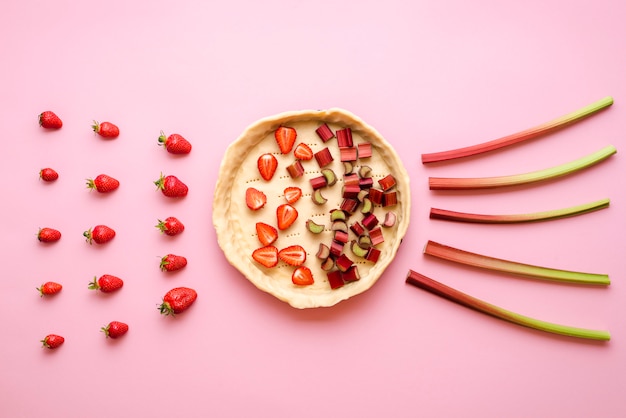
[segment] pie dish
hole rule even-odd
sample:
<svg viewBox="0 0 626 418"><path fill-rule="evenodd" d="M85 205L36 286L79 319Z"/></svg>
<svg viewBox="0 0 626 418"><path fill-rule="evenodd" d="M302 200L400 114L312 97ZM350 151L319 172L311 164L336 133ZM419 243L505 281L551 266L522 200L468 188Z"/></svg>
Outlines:
<svg viewBox="0 0 626 418"><path fill-rule="evenodd" d="M409 177L399 157L391 145L375 129L353 114L343 109L334 108L326 110L306 110L285 112L259 120L248 127L227 149L220 167L213 200L213 221L219 245L228 261L259 289L298 309L332 306L371 288L394 259L409 224L410 206ZM252 256L256 249L266 247L254 226L258 223L274 226L279 237L268 246L280 250L295 246L304 250L306 260L301 264L310 270L314 282L308 285L294 284L293 275L296 267L280 258L274 266L269 267ZM287 202L285 190L289 187L298 187L303 195L290 205L297 210L297 218L284 229L277 228L277 208ZM283 153L276 137L276 130L288 128L297 134L293 148ZM278 165L270 179L259 167L259 157L266 154L273 155ZM261 208L250 209L246 198L248 189L259 190L267 198ZM316 158L301 160L293 150L301 143L305 143ZM349 195L347 190L354 190L355 176L362 193ZM332 256L319 255L323 246L333 249ZM318 183L329 171L334 178L323 184ZM345 207L345 200L356 201L358 206ZM344 217L344 226L336 220ZM374 188L379 197L374 199ZM333 262L342 255L342 261ZM321 204L319 194L326 203ZM368 203L370 191L373 198ZM354 244L359 251L353 252Z"/></svg>

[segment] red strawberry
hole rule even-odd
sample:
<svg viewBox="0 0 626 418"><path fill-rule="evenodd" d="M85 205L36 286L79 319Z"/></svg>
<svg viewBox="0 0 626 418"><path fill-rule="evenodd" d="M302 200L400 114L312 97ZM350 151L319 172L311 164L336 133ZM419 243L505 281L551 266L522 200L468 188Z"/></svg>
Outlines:
<svg viewBox="0 0 626 418"><path fill-rule="evenodd" d="M253 251L252 256L255 261L267 268L270 268L276 266L278 262L278 249L272 245L259 248Z"/></svg>
<svg viewBox="0 0 626 418"><path fill-rule="evenodd" d="M261 155L258 159L257 164L259 172L262 178L268 181L272 178L278 166L278 162L275 156L269 153Z"/></svg>
<svg viewBox="0 0 626 418"><path fill-rule="evenodd" d="M57 172L54 169L50 168L42 168L39 173L40 179L47 182L51 182L57 180L59 176Z"/></svg>
<svg viewBox="0 0 626 418"><path fill-rule="evenodd" d="M158 223L155 227L159 229L163 233L169 236L174 236L178 234L183 232L185 228L183 223L174 217L168 217L163 221L158 219Z"/></svg>
<svg viewBox="0 0 626 418"><path fill-rule="evenodd" d="M61 237L61 235L60 231L50 228L44 227L46 228L40 228L38 233L37 236L38 240L41 242L49 243L59 241Z"/></svg>
<svg viewBox="0 0 626 418"><path fill-rule="evenodd" d="M187 265L187 259L182 256L171 254L169 254L161 258L160 267L161 271L175 271L179 270L183 268Z"/></svg>
<svg viewBox="0 0 626 418"><path fill-rule="evenodd" d="M299 200L302 195L302 191L299 187L291 186L284 189L284 194L286 201L290 204L292 204Z"/></svg>
<svg viewBox="0 0 626 418"><path fill-rule="evenodd" d="M91 245L94 241L98 244L102 244L106 243L110 241L115 237L116 233L113 229L107 226L103 225L98 225L93 228L86 231L82 234L86 237L86 241Z"/></svg>
<svg viewBox="0 0 626 418"><path fill-rule="evenodd" d="M49 129L60 129L63 124L61 120L54 112L50 111L43 111L38 117L39 125L44 128Z"/></svg>
<svg viewBox="0 0 626 418"><path fill-rule="evenodd" d="M267 197L263 192L251 187L246 190L246 195L245 199L246 201L246 205L252 210L257 210L261 208L265 205L267 201Z"/></svg>
<svg viewBox="0 0 626 418"><path fill-rule="evenodd" d="M278 229L282 230L286 229L294 223L298 216L298 212L294 207L289 204L283 204L278 207L276 211L277 217L277 221Z"/></svg>
<svg viewBox="0 0 626 418"><path fill-rule="evenodd" d="M295 266L301 266L306 260L306 252L302 246L298 245L292 245L282 249L278 252L278 256L280 260L290 265Z"/></svg>
<svg viewBox="0 0 626 418"><path fill-rule="evenodd" d="M94 281L90 282L88 288L92 290L99 290L103 293L111 293L116 291L123 287L124 281L118 277L109 274L105 274L98 278L94 277Z"/></svg>
<svg viewBox="0 0 626 418"><path fill-rule="evenodd" d="M261 243L265 246L267 246L275 242L278 237L277 229L272 226L262 222L258 222L256 225L256 229L258 237Z"/></svg>
<svg viewBox="0 0 626 418"><path fill-rule="evenodd" d="M157 190L161 190L163 194L168 197L179 198L185 197L188 192L188 188L186 184L179 180L176 176L170 175L164 177L162 173L160 177L157 181L153 182L157 186Z"/></svg>
<svg viewBox="0 0 626 418"><path fill-rule="evenodd" d="M95 189L101 193L107 193L112 191L118 188L120 184L118 180L105 174L100 174L94 179L87 179L87 187L91 190Z"/></svg>
<svg viewBox="0 0 626 418"><path fill-rule="evenodd" d="M104 332L106 337L109 338L116 339L122 336L128 332L129 326L125 323L117 321L112 321L106 326L101 328L101 331Z"/></svg>
<svg viewBox="0 0 626 418"><path fill-rule="evenodd" d="M275 131L274 135L280 150L282 154L287 154L291 152L297 136L297 131L293 128L281 126Z"/></svg>
<svg viewBox="0 0 626 418"><path fill-rule="evenodd" d="M303 143L299 143L296 147L294 151L294 155L296 159L303 160L311 160L314 156L314 154L312 150L307 144Z"/></svg>
<svg viewBox="0 0 626 418"><path fill-rule="evenodd" d="M173 134L166 136L162 130L158 139L159 145L164 146L166 150L170 153L175 154L190 154L192 147L191 143L179 134Z"/></svg>
<svg viewBox="0 0 626 418"><path fill-rule="evenodd" d="M164 296L162 304L160 304L158 308L163 315L173 315L178 314L186 310L194 303L197 298L197 293L194 289L183 287L179 287L171 290Z"/></svg>
<svg viewBox="0 0 626 418"><path fill-rule="evenodd" d="M55 349L57 348L64 343L64 337L57 335L53 334L49 334L40 342L44 345L42 346L51 349Z"/></svg>
<svg viewBox="0 0 626 418"><path fill-rule="evenodd" d="M292 283L296 285L304 286L313 284L314 282L313 275L311 271L308 267L304 266L300 266L293 271L292 278Z"/></svg>
<svg viewBox="0 0 626 418"><path fill-rule="evenodd" d="M116 138L119 134L119 128L115 124L108 122L104 122L100 123L95 120L92 128L97 134L104 138Z"/></svg>
<svg viewBox="0 0 626 418"><path fill-rule="evenodd" d="M43 284L37 289L40 293L41 298L45 295L53 295L59 293L62 289L62 285L58 283L54 282L47 282Z"/></svg>

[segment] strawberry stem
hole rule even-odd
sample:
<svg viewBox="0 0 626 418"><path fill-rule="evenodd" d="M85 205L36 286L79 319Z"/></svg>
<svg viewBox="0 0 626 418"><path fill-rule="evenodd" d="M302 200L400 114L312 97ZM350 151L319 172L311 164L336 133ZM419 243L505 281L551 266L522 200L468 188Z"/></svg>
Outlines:
<svg viewBox="0 0 626 418"><path fill-rule="evenodd" d="M568 114L555 119L551 121L523 131L484 143L458 149L427 154L422 154L422 163L426 164L431 163L461 158L488 152L542 136L567 126L585 118L613 104L613 98L608 96L587 106Z"/></svg>
<svg viewBox="0 0 626 418"><path fill-rule="evenodd" d="M522 315L502 308L466 294L420 274L410 269L406 278L406 283L413 285L443 298L479 312L519 325L546 332L572 337L603 341L611 340L609 331L588 329L568 326L548 322Z"/></svg>
<svg viewBox="0 0 626 418"><path fill-rule="evenodd" d="M495 188L528 184L557 178L574 173L594 165L603 161L617 152L615 146L609 145L602 149L591 154L570 162L553 167L533 172L506 176L502 176L478 178L451 178L429 177L429 186L431 190L461 190L484 189Z"/></svg>
<svg viewBox="0 0 626 418"><path fill-rule="evenodd" d="M465 265L482 268L488 270L520 275L537 279L550 280L580 284L599 285L610 285L609 275L601 274L587 273L556 269L531 265L487 256L462 250L431 241L428 241L424 249L424 254Z"/></svg>
<svg viewBox="0 0 626 418"><path fill-rule="evenodd" d="M434 219L472 223L499 224L533 222L559 219L588 213L609 207L609 198L571 207L533 213L519 214L479 214L460 212L436 208L431 208L430 213L430 218Z"/></svg>

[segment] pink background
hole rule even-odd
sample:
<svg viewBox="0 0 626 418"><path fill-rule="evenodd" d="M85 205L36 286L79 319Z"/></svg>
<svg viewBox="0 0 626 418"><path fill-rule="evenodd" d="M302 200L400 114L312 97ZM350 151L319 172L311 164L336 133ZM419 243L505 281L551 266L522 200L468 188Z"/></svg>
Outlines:
<svg viewBox="0 0 626 418"><path fill-rule="evenodd" d="M626 150L626 6L622 0L570 1L347 1L287 2L127 1L91 2L23 0L5 3L0 18L0 119L3 137L1 274L0 415L6 417L109 417L119 410L121 416L199 416L510 417L625 417L623 390L626 384L625 167L621 151ZM216 243L210 208L219 165L226 147L253 121L289 109L344 107L377 128L399 152L410 175L413 200L411 225L396 260L371 291L329 309L298 311L253 287L228 263ZM427 239L490 255L546 266L609 274L613 283L606 289L538 282L463 268L421 255ZM589 343L529 330L475 313L403 283L410 268L497 305L547 321L612 331L610 343ZM429 192L427 176L486 176L533 171L575 159L613 143L619 154L586 172L546 184L503 191L468 193ZM510 149L456 163L423 167L420 153L445 150L495 139L562 115L609 95L616 99L613 107L564 131ZM427 219L430 207L489 213L533 212L583 203L609 197L611 208L576 218L519 226L467 225ZM161 317L155 307L167 290L180 284L196 288L200 296L192 309L175 319ZM160 172L177 175L191 187L187 199L169 202L152 186ZM179 132L194 144L192 155L175 159L157 146L158 131ZM86 290L89 280L106 272L126 279L123 291L108 297ZM120 179L121 188L107 197L88 192L83 181L104 172ZM104 247L86 245L81 232L100 222L116 228L118 236ZM186 255L190 263L184 271L169 276L158 270L158 257L170 252ZM157 233L156 219L177 215L188 229L174 240ZM100 140L89 129L93 119L117 122L122 134L114 141ZM121 341L106 340L98 329L113 319L128 322L131 330ZM61 131L47 132L37 126L37 114L52 109L65 121ZM64 236L57 245L41 245L34 236L43 225L59 228ZM35 289L47 279L61 282L65 289L54 298L41 299ZM65 336L66 344L54 352L40 348L39 340L52 331ZM56 168L61 177L54 185L40 182L37 173L44 165Z"/></svg>

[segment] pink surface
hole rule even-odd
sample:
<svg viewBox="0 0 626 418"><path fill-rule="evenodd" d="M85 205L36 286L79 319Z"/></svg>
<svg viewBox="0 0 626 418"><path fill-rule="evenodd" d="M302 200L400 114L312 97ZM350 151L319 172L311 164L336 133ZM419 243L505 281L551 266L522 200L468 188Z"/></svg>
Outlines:
<svg viewBox="0 0 626 418"><path fill-rule="evenodd" d="M626 415L623 390L626 384L626 283L624 259L626 223L623 151L626 147L626 48L625 3L621 1L447 1L261 2L25 1L5 3L0 19L0 117L3 137L2 270L0 281L3 315L0 355L0 415L6 417L109 417L119 410L121 416L271 416L276 417L351 416L616 417ZM399 152L410 175L414 203L410 228L395 262L371 291L331 308L299 311L257 290L228 263L218 247L211 219L212 194L222 155L229 144L254 120L289 109L344 107L377 128ZM541 265L609 274L613 283L606 289L538 282L462 268L421 255L427 239L490 255ZM529 330L478 314L403 283L410 268L492 303L544 320L612 331L610 343L589 343ZM485 176L528 172L572 160L613 143L619 153L602 164L577 175L542 185L490 192L438 193L428 191L427 176ZM616 99L613 107L571 128L514 148L460 162L424 167L419 155L494 139L547 121L609 95ZM465 225L427 219L430 207L477 212L534 212L607 198L612 207L589 215L546 223L512 226ZM183 285L196 288L200 296L192 309L175 319L160 317L156 308L166 290ZM161 173L178 175L191 188L187 198L172 203L155 190L153 183ZM174 158L157 146L159 130L185 135L195 146L190 156ZM126 279L122 292L106 297L87 290L89 280L106 272ZM88 246L81 233L100 222L116 228L117 236L107 247ZM121 180L121 188L107 197L86 190L84 180L104 172ZM169 252L186 255L190 265L176 275L159 272L159 257ZM172 215L180 218L188 229L174 239L158 234L156 220ZM122 134L114 141L99 140L89 128L93 120L117 122ZM99 328L113 319L128 322L131 331L120 341L105 340ZM62 130L48 133L37 125L37 114L50 108L65 121ZM64 237L54 245L41 245L34 236L43 225L60 229ZM61 282L65 289L54 298L41 299L35 288L48 279ZM65 345L53 352L41 348L39 340L52 331L66 337ZM53 166L61 175L55 184L45 184L37 178L40 167Z"/></svg>

